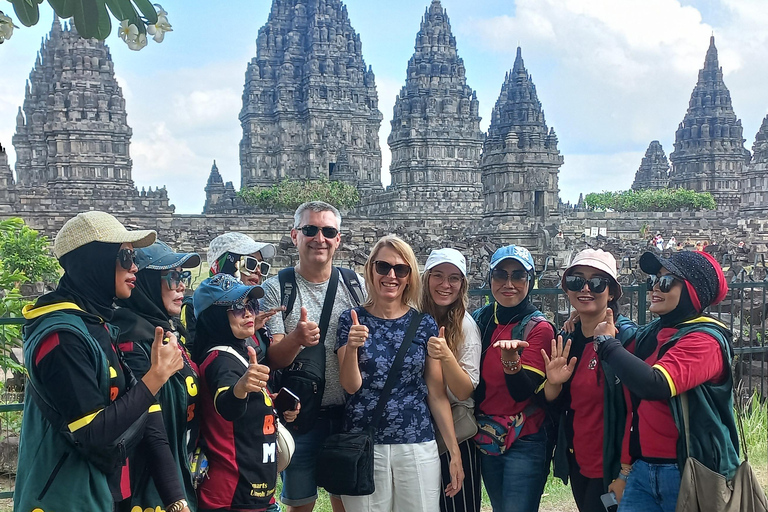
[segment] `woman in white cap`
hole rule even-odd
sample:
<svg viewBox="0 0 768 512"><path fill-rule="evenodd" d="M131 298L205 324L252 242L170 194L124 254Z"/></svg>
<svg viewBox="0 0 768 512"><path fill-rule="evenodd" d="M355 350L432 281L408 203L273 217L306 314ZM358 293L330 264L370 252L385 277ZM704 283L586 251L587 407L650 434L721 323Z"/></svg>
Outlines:
<svg viewBox="0 0 768 512"><path fill-rule="evenodd" d="M144 375L151 365L151 347L155 329L158 325L166 331L185 334L183 328L177 321L185 291L191 280L191 272L185 269L197 267L200 263L200 256L196 253L176 253L165 243L158 241L149 247L136 250L136 287L129 298L118 300L113 322L120 330L118 344L127 364L138 378ZM176 463L176 469L185 488L186 497L191 510L195 511L196 497L189 466L190 455L194 450L197 440L199 420L196 413L197 389L197 367L191 360L184 346L179 344L185 366L170 378L158 395L169 444ZM139 449L130 462L131 482L131 510L138 506L141 510L152 509L163 505L151 475L153 461L149 459L147 451Z"/></svg>
<svg viewBox="0 0 768 512"><path fill-rule="evenodd" d="M39 298L34 306L25 306L24 315L28 322L25 330L24 351L29 376L19 452L18 473L25 476L17 480L14 496L14 511L59 510L64 503L69 510L113 510L126 496L128 488L126 458L140 442L153 453L153 475L166 512L188 511L184 494L167 441L155 397L166 381L184 365L175 336L159 327L154 331L151 366L139 381L122 362L116 349L117 330L108 323L113 317L113 299L127 299L135 287L137 270L134 260L134 247L146 247L155 241L155 231L129 231L114 217L104 212L90 211L70 219L56 235L54 252L65 272L56 290Z"/></svg>
<svg viewBox="0 0 768 512"><path fill-rule="evenodd" d="M547 365L546 398L554 403L560 417L554 464L554 475L569 483L578 509L583 512L598 510L602 507L601 495L613 489L611 485L620 473L620 457L626 417L623 389L609 365L600 361L593 347L594 330L603 321L609 308L613 311L619 332L617 336L625 345L629 343L637 330L636 324L619 314L618 301L623 291L617 279L616 260L611 254L602 250L586 249L577 254L563 274L561 285L578 316L572 332L563 331L556 342L552 340L552 359L542 352Z"/></svg>
<svg viewBox="0 0 768 512"><path fill-rule="evenodd" d="M474 439L480 452L482 475L494 512L533 512L538 510L549 467L548 438L549 421L537 392L545 381L545 365L539 349L549 350L555 329L530 301L529 294L534 285L535 270L533 257L528 250L520 246L508 245L497 250L491 258L489 282L494 302L476 311L473 315L481 332L482 346L480 381L475 392L475 413L480 428Z"/></svg>
<svg viewBox="0 0 768 512"><path fill-rule="evenodd" d="M466 414L467 419L473 419L474 402L472 396L479 379L481 344L480 333L476 324L466 309L468 298L468 284L465 257L458 251L451 248L432 250L427 260L422 277L422 291L419 310L432 316L440 327L438 336L430 338L428 344L429 356L440 361L448 397L453 409ZM479 512L481 504L481 483L479 457L473 441L471 437L459 440L459 447L465 480L459 493L451 497L444 494L440 501L441 512ZM451 478L449 454L445 451L440 457L441 463L442 487L447 489Z"/></svg>

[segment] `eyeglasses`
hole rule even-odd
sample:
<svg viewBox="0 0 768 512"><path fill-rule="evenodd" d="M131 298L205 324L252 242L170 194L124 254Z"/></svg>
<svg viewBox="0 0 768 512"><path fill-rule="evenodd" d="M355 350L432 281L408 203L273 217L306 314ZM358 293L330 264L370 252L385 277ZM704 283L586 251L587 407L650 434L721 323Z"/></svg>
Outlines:
<svg viewBox="0 0 768 512"><path fill-rule="evenodd" d="M230 311L237 317L243 317L248 312L251 316L255 316L259 309L258 302L256 301L250 301L248 302L239 302L231 305L227 310Z"/></svg>
<svg viewBox="0 0 768 512"><path fill-rule="evenodd" d="M649 275L647 282L648 289L651 290L658 284L659 290L663 293L668 293L671 289L675 281L681 280L675 276L671 274L666 274L661 276Z"/></svg>
<svg viewBox="0 0 768 512"><path fill-rule="evenodd" d="M304 235L308 237L315 237L320 230L325 238L334 238L339 234L339 230L333 227L327 226L321 228L317 226L311 225L306 225L300 228L299 228Z"/></svg>
<svg viewBox="0 0 768 512"><path fill-rule="evenodd" d="M268 262L259 260L254 257L245 255L241 257L237 265L240 272L245 275L250 275L254 273L259 269L261 273L262 277L266 277L271 269L271 265Z"/></svg>
<svg viewBox="0 0 768 512"><path fill-rule="evenodd" d="M577 292L582 290L585 284L587 285L590 292L597 294L603 293L609 285L610 281L608 278L597 276L587 279L585 277L576 275L569 275L565 277L565 282L566 288L570 291Z"/></svg>
<svg viewBox="0 0 768 512"><path fill-rule="evenodd" d="M165 274L161 275L161 279L167 283L170 290L174 290L178 288L180 284L184 284L186 288L190 287L192 278L190 271L184 271L180 272L175 270L170 270Z"/></svg>
<svg viewBox="0 0 768 512"><path fill-rule="evenodd" d="M117 253L116 259L119 264L122 268L126 270L130 270L134 266L135 262L135 252L133 249L129 249L120 249Z"/></svg>
<svg viewBox="0 0 768 512"><path fill-rule="evenodd" d="M380 261L378 260L374 262L374 267L377 274L384 276L388 275L390 271L394 269L394 273L397 278L404 278L408 276L411 271L411 267L406 264L397 264L393 265L385 261Z"/></svg>
<svg viewBox="0 0 768 512"><path fill-rule="evenodd" d="M454 274L446 275L441 272L430 272L429 276L439 283L443 283L447 280L450 286L454 287L462 284L463 280L463 276L458 274Z"/></svg>
<svg viewBox="0 0 768 512"><path fill-rule="evenodd" d="M524 270L514 270L510 273L503 269L497 269L492 270L491 276L492 280L501 282L506 283L507 281L518 282L516 283L526 282L531 278L528 272Z"/></svg>

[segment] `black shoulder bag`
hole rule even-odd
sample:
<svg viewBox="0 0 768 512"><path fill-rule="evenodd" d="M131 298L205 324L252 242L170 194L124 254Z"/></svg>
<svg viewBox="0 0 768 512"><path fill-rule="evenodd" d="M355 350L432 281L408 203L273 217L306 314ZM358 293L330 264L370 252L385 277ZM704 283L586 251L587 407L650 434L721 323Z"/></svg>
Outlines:
<svg viewBox="0 0 768 512"><path fill-rule="evenodd" d="M378 427L391 391L400 373L405 356L413 340L422 318L423 314L414 311L409 327L388 374L386 382L378 400L370 426L364 432L335 434L327 437L317 457L316 472L317 485L323 487L330 493L340 495L359 496L370 495L375 491L374 476L374 435Z"/></svg>

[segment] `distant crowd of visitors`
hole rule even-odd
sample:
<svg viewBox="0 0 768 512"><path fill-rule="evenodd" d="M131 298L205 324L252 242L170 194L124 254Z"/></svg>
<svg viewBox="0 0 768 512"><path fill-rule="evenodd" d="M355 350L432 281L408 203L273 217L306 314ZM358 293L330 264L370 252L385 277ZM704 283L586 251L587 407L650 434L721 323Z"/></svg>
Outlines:
<svg viewBox="0 0 768 512"><path fill-rule="evenodd" d="M55 238L54 252L64 271L58 287L25 309L24 352L28 374L14 503L17 512L94 511L275 511L310 512L318 499L318 483L360 479L361 475L325 462L329 444L342 434L371 433L373 485L370 491L330 494L333 511L480 511L482 480L494 511L537 511L550 470L570 485L579 511L610 511L614 499L621 511L675 511L685 457L693 456L712 471L730 477L739 465L738 442L732 409L731 334L725 326L702 312L725 297L728 287L718 262L702 251L674 251L668 259L647 251L638 262L648 277L650 310L658 318L641 328L620 313L616 262L611 253L590 249L578 253L564 271L561 283L574 312L559 333L529 298L536 281L534 258L524 246L506 245L491 255L487 281L493 300L473 313L469 312L466 257L453 248L433 249L422 268L407 242L388 234L374 245L362 275L332 264L341 240L341 214L330 204L312 201L297 208L290 236L298 251L298 264L273 274L270 263L276 248L232 231L212 239L207 254L210 275L190 293L192 269L202 264L198 253L177 253L149 230L128 230L108 213L90 210L67 221ZM282 493L276 497L278 472L282 478Z"/></svg>

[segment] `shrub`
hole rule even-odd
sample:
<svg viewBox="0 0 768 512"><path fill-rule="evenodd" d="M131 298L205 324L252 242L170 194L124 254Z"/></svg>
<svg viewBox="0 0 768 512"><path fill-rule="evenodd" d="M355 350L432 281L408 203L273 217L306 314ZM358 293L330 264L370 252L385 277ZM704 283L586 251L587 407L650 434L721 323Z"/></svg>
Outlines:
<svg viewBox="0 0 768 512"><path fill-rule="evenodd" d="M35 230L27 227L21 218L11 218L0 222L0 275L2 279L11 278L12 282L38 281L54 282L58 280L60 268L56 259L52 257L49 248L49 240L47 236L41 235ZM12 286L7 282L0 282L0 288L7 289Z"/></svg>
<svg viewBox="0 0 768 512"><path fill-rule="evenodd" d="M587 194L585 201L587 207L593 210L612 210L622 212L649 212L658 211L669 212L683 210L715 210L716 202L710 193L703 193L681 188L676 189L653 189L620 191L614 192L607 191Z"/></svg>
<svg viewBox="0 0 768 512"><path fill-rule="evenodd" d="M295 210L300 204L310 201L323 201L331 204L341 209L348 209L356 207L360 202L360 197L357 188L346 183L324 179L318 181L286 179L268 188L253 187L241 189L238 195L246 204L274 210Z"/></svg>

